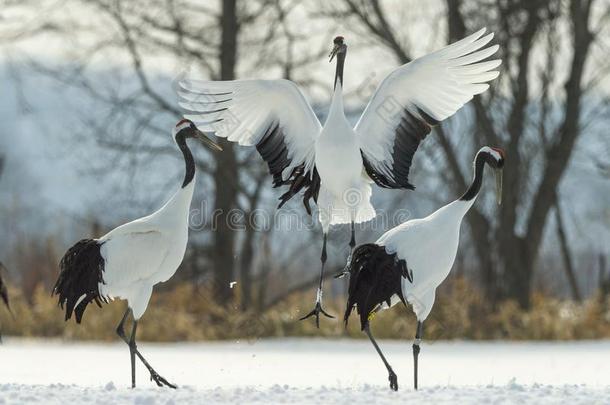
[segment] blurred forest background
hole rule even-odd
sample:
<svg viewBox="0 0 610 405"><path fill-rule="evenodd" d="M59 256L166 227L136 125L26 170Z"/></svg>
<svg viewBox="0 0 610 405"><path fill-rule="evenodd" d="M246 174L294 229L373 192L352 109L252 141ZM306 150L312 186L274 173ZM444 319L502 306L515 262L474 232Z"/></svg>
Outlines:
<svg viewBox="0 0 610 405"><path fill-rule="evenodd" d="M11 335L113 339L124 303L113 303L102 312L91 306L82 327L66 323L49 293L58 273L58 263L65 250L79 238L99 236L123 222L147 214L161 205L180 183L184 164L169 132L181 114L175 93L176 82L185 76L226 80L237 78L288 78L301 85L323 123L330 99L334 67L326 61L333 36L344 35L349 48L345 74L346 106L354 123L376 86L393 68L484 27L496 33L494 41L500 45L501 73L488 92L476 98L425 140L414 161L414 192L374 190L374 203L383 216L358 228L358 243L373 241L388 228L409 218L424 216L460 195L470 180L472 157L481 145L496 145L507 150L503 205L496 207L488 187L464 220L459 254L451 274L437 295L437 302L426 326L426 337L434 339L464 338L559 339L610 337L610 135L610 0L369 0L306 1L288 0L132 0L3 0L0 12L0 75L2 84L0 140L0 260L5 263L15 319L0 309L2 332ZM254 149L224 143L223 154L194 147L199 175L192 209L190 242L184 262L172 280L158 287L140 328L142 339L167 341L297 335L360 336L355 320L346 331L342 324L347 280L326 282L327 307L339 319L323 321L319 332L312 322L297 321L313 302L319 268L320 226L303 211L296 200L276 212L277 196L265 165ZM395 308L376 317L380 337L411 338L415 321L409 310ZM330 276L346 263L349 229L337 228L329 235Z"/></svg>

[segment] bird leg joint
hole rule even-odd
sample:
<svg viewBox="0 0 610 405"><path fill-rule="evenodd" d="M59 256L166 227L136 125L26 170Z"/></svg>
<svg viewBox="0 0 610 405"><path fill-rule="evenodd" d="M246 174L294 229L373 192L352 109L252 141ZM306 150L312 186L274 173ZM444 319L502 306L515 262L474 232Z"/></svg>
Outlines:
<svg viewBox="0 0 610 405"><path fill-rule="evenodd" d="M322 301L323 292L322 289L319 288L317 291L316 298L316 302L319 303Z"/></svg>
<svg viewBox="0 0 610 405"><path fill-rule="evenodd" d="M419 342L415 342L412 347L414 355L418 355L420 353L420 349Z"/></svg>
<svg viewBox="0 0 610 405"><path fill-rule="evenodd" d="M123 339L124 341L126 338L126 337L122 323L117 326L116 331L117 335Z"/></svg>

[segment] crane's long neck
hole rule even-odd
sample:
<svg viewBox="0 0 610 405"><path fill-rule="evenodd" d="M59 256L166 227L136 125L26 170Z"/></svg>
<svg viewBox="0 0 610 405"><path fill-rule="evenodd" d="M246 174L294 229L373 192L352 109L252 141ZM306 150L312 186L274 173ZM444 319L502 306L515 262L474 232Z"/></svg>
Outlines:
<svg viewBox="0 0 610 405"><path fill-rule="evenodd" d="M459 200L469 202L472 204L480 191L482 185L485 163L484 155L479 152L475 158L474 165L474 176L471 184L464 194L460 198Z"/></svg>
<svg viewBox="0 0 610 405"><path fill-rule="evenodd" d="M342 95L343 83L343 74L345 58L345 51L337 55L336 71L334 85L334 90L331 102L329 113L329 118L334 117L344 117L343 99Z"/></svg>
<svg viewBox="0 0 610 405"><path fill-rule="evenodd" d="M193 181L195 173L195 165L193 156L186 142L184 134L178 133L176 136L176 142L181 151L182 151L185 163L185 173L182 188L184 188Z"/></svg>
<svg viewBox="0 0 610 405"><path fill-rule="evenodd" d="M342 88L343 84L343 76L346 53L347 52L342 52L337 54L336 69L334 84L334 87L336 91L337 84L339 81Z"/></svg>
<svg viewBox="0 0 610 405"><path fill-rule="evenodd" d="M485 163L485 159L482 153L478 153L474 162L474 176L472 182L464 194L458 199L436 211L436 218L449 218L448 223L451 223L459 225L465 215L473 205L481 188Z"/></svg>
<svg viewBox="0 0 610 405"><path fill-rule="evenodd" d="M183 155L185 163L185 173L183 182L181 188L177 190L174 194L154 215L160 223L166 222L169 227L181 227L188 226L188 220L189 210L194 190L195 164L193 156L187 145L185 134L180 132L175 136L175 140Z"/></svg>

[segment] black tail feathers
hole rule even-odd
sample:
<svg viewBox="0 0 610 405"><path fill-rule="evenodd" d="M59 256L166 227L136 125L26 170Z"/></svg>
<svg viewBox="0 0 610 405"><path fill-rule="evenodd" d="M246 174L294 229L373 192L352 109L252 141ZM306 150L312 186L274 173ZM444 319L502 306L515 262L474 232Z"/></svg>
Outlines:
<svg viewBox="0 0 610 405"><path fill-rule="evenodd" d="M312 175L305 171L305 165L303 164L294 169L287 180L279 182L274 182L274 187L278 187L284 185L288 185L289 189L279 197L280 201L278 209L282 207L285 203L302 190L305 189L302 200L305 208L308 214L312 214L310 203L311 198L317 203L318 196L321 182L317 169L314 167Z"/></svg>
<svg viewBox="0 0 610 405"><path fill-rule="evenodd" d="M385 247L372 243L357 246L352 254L351 260L348 266L350 277L347 306L344 316L344 321L347 327L349 317L355 305L360 318L361 329L364 329L370 314L378 305L386 303L390 306L392 296L397 295L406 306L402 291L402 277L408 277L406 261L397 259L396 254L387 254Z"/></svg>
<svg viewBox="0 0 610 405"><path fill-rule="evenodd" d="M70 319L74 311L77 323L81 322L83 314L88 304L94 301L99 306L107 301L99 293L99 284L104 283L103 274L105 263L100 251L101 243L94 239L83 239L69 249L60 262L60 273L57 281L53 289L52 295L59 295L58 304L66 311L65 320Z"/></svg>

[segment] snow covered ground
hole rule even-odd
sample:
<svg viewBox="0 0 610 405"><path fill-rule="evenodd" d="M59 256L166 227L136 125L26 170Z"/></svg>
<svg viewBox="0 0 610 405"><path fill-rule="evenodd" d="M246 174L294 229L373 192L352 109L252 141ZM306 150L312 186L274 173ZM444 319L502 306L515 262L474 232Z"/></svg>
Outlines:
<svg viewBox="0 0 610 405"><path fill-rule="evenodd" d="M180 386L178 390L156 388L143 367L138 367L138 389L129 389L130 378L128 349L125 345L13 339L7 338L0 348L0 404L95 404L100 403L157 405L161 404L290 403L306 404L319 403L369 404L374 403L458 403L537 404L564 403L577 404L610 404L610 342L516 343L424 342L420 359L420 391L412 390L412 358L410 341L384 341L380 343L399 378L399 392L390 392L385 369L368 341L305 339L291 339L189 344L155 344L143 342L138 347L161 375Z"/></svg>

